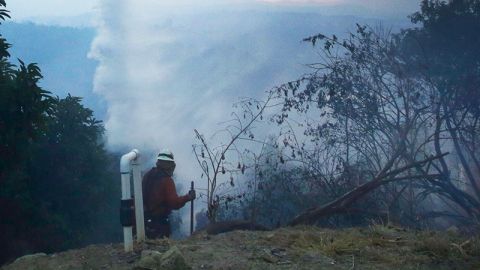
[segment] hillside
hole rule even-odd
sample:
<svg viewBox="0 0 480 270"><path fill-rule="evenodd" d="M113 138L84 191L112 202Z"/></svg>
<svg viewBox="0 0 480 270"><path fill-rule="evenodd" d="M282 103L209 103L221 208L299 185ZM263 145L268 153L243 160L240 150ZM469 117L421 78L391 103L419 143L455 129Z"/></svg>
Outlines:
<svg viewBox="0 0 480 270"><path fill-rule="evenodd" d="M93 79L97 65L96 61L88 58L88 52L97 31L93 28L83 28L67 27L47 25L41 25L30 23L25 23L5 22L1 28L1 34L12 46L9 50L13 64L18 64L16 57L27 63L37 63L40 67L44 77L40 83L42 87L56 95L64 97L69 93L75 96L83 97L85 105L94 110L96 118L104 119L106 112L106 105L99 95L92 92L93 86Z"/></svg>
<svg viewBox="0 0 480 270"><path fill-rule="evenodd" d="M94 245L81 249L49 255L40 254L20 258L10 265L4 266L1 270L28 269L183 269L392 269L480 269L480 238L469 238L461 236L454 230L446 232L416 232L394 227L372 226L367 228L339 230L331 230L308 227L283 228L273 231L261 232L237 231L211 236L204 233L199 233L188 239L180 241L162 240L148 241L141 246L137 246L133 254L124 254L122 244L104 245Z"/></svg>

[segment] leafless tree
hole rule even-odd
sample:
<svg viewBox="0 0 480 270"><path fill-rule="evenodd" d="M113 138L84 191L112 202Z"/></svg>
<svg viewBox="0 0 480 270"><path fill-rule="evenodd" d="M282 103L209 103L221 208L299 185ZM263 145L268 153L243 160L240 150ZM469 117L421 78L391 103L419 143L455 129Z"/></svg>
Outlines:
<svg viewBox="0 0 480 270"><path fill-rule="evenodd" d="M234 197L230 189L220 193L219 188L222 184L226 186L234 187L235 176L244 174L247 168L247 164L243 160L244 148L239 146L243 142L247 141L250 143L263 143L256 140L253 131L255 124L263 120L265 110L272 106L271 101L274 94L270 93L264 100L257 100L250 98L246 98L235 104L235 107L240 110L232 113L232 119L222 124L225 125L223 129L214 133L211 140L214 141L223 135L226 142L213 146L199 131L195 130L196 139L200 142L192 146L198 163L202 170L202 177L205 177L207 181L207 191L206 195L207 205L207 214L210 221L215 222L218 209L222 201L231 201ZM220 180L221 176L229 176L229 179Z"/></svg>

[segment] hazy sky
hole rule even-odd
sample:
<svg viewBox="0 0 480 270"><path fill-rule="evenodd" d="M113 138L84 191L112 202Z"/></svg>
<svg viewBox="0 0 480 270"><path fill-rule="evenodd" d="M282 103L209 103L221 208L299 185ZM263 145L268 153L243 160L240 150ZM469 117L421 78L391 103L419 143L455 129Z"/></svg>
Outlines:
<svg viewBox="0 0 480 270"><path fill-rule="evenodd" d="M7 4L7 9L11 11L15 18L22 19L32 17L41 17L64 16L75 16L93 12L97 5L98 0L45 0L6 0Z"/></svg>
<svg viewBox="0 0 480 270"><path fill-rule="evenodd" d="M353 15L376 16L394 16L403 17L418 9L419 0L205 0L201 1L195 0L164 0L158 1L167 6L179 6L186 7L194 5L198 7L199 5L208 6L230 6L235 5L250 8L258 7L267 8L276 8L285 9L300 8L310 11L316 11L326 13ZM55 23L55 18L62 17L75 17L95 14L103 0L27 0L7 0L7 7L12 13L15 20L29 20L47 22L49 18ZM126 0L118 0L119 3Z"/></svg>

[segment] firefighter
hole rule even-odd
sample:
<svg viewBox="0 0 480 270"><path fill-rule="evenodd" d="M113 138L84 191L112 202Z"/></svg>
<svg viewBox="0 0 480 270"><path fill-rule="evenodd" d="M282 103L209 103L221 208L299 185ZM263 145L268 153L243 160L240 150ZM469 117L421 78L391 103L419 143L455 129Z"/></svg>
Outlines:
<svg viewBox="0 0 480 270"><path fill-rule="evenodd" d="M173 153L166 149L158 153L156 166L149 170L144 176L142 182L144 205L145 223L146 233L147 237L151 239L156 238L169 237L171 232L169 221L169 216L172 210L176 210L182 208L186 203L195 199L196 195L195 190L190 190L185 196L178 196L174 182L172 178L176 165L174 161Z"/></svg>

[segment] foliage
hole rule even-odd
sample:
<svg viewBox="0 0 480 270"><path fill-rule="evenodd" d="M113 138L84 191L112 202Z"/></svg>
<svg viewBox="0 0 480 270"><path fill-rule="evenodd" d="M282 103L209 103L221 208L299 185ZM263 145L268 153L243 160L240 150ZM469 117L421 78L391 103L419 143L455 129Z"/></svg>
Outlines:
<svg viewBox="0 0 480 270"><path fill-rule="evenodd" d="M0 263L26 253L55 251L97 241L112 241L119 238L117 219L118 186L114 178L116 171L113 156L106 152L103 143L103 125L93 117L93 112L81 105L81 98L70 96L62 99L53 96L38 85L42 77L40 69L36 64L26 64L19 60L19 67L10 63L8 49L10 45L1 37L0 42L0 217L1 240L5 246L0 257ZM8 17L4 10L0 10L0 17ZM0 0L0 6L5 6L4 2Z"/></svg>
<svg viewBox="0 0 480 270"><path fill-rule="evenodd" d="M450 195L450 199L460 205L469 216L479 216L478 210L471 212L472 208L478 209L480 205L480 183L478 179L480 172L479 146L480 118L480 55L477 50L480 45L480 39L477 34L480 29L480 1L462 1L422 1L421 10L411 16L413 22L423 27L405 30L400 36L402 56L411 69L410 75L429 83L433 89L431 106L432 112L435 116L435 129L438 135L434 137L435 151L439 152L447 148L451 148L456 156L455 162L459 163L459 170L453 167L450 161L444 158L440 160L438 171L442 175L441 182L434 187ZM463 199L457 194L451 192L451 186L458 182L463 183L469 196ZM441 143L443 139L448 137L450 144Z"/></svg>
<svg viewBox="0 0 480 270"><path fill-rule="evenodd" d="M421 131L428 120L426 99L429 89L420 81L404 75L409 68L398 57L396 44L389 32L357 25L357 33L351 33L347 39L340 40L335 36L330 38L320 34L304 40L314 43L321 40L325 43L321 51L323 61L310 65L313 71L296 81L285 84L277 89L278 97L284 100L282 111L275 118L278 124L288 126L288 131L283 134L284 144L300 157L297 160L310 171L312 182L324 186L332 200L346 196L353 195L356 188L364 187L365 191L359 192L354 196L363 196L368 193L371 199L376 198L378 203L368 210L375 212L391 212L392 207L400 197L396 184L387 184L398 179L410 175L406 180L418 178L429 179L431 172L417 173L412 169L405 169L413 162L430 155L429 150L422 145L418 147L416 134ZM381 198L371 190L378 187L373 180L382 185L380 194L386 194ZM292 114L301 120L300 124L295 125L291 123ZM406 182L398 189L404 191L411 184ZM333 212L345 211L344 207L353 207L346 204ZM353 197L344 202L351 205Z"/></svg>
<svg viewBox="0 0 480 270"><path fill-rule="evenodd" d="M92 111L83 107L80 103L81 99L76 97L68 96L64 99L56 99L56 104L54 112L47 125L47 131L41 141L36 147L35 152L32 156L33 161L29 167L29 175L36 180L31 188L37 202L36 207L38 212L43 212L48 216L58 216L58 227L54 233L64 232L60 238L62 242L54 245L58 248L75 245L87 242L89 233L95 230L96 218L100 214L92 209L103 210L106 204L116 201L112 192L117 191L113 171L108 171L109 162L113 161L103 148L102 139L103 127L100 122L93 118Z"/></svg>
<svg viewBox="0 0 480 270"><path fill-rule="evenodd" d="M270 192L258 191L269 199L256 205L257 178L262 170L258 159L253 159L247 167L252 169L251 178L254 188L247 197L252 213L266 204L271 206L283 199L288 202L280 203L287 212L289 203L295 205L290 188L298 186L298 191L293 194L301 198L316 197L318 206L312 210L295 206L295 211L307 210L294 220L293 224L309 222L336 214L360 213L364 218L378 217L413 227L430 227L439 216L474 229L480 216L480 198L478 177L480 173L479 153L480 107L479 98L480 64L478 51L479 39L475 33L480 29L479 1L430 1L424 0L421 11L411 16L413 23L422 23L421 27L406 29L395 35L381 28L357 25L357 31L342 39L319 34L303 39L319 49L319 61L309 65L312 72L276 88L270 92L276 94L274 102L281 103L282 109L271 118L280 128L279 137L272 143L277 147L282 144L281 152L271 155L289 166L285 172L293 172L278 178L274 173L268 176L266 183L289 183L274 197ZM275 211L262 211L263 218L275 217ZM351 215L346 224L355 219Z"/></svg>

